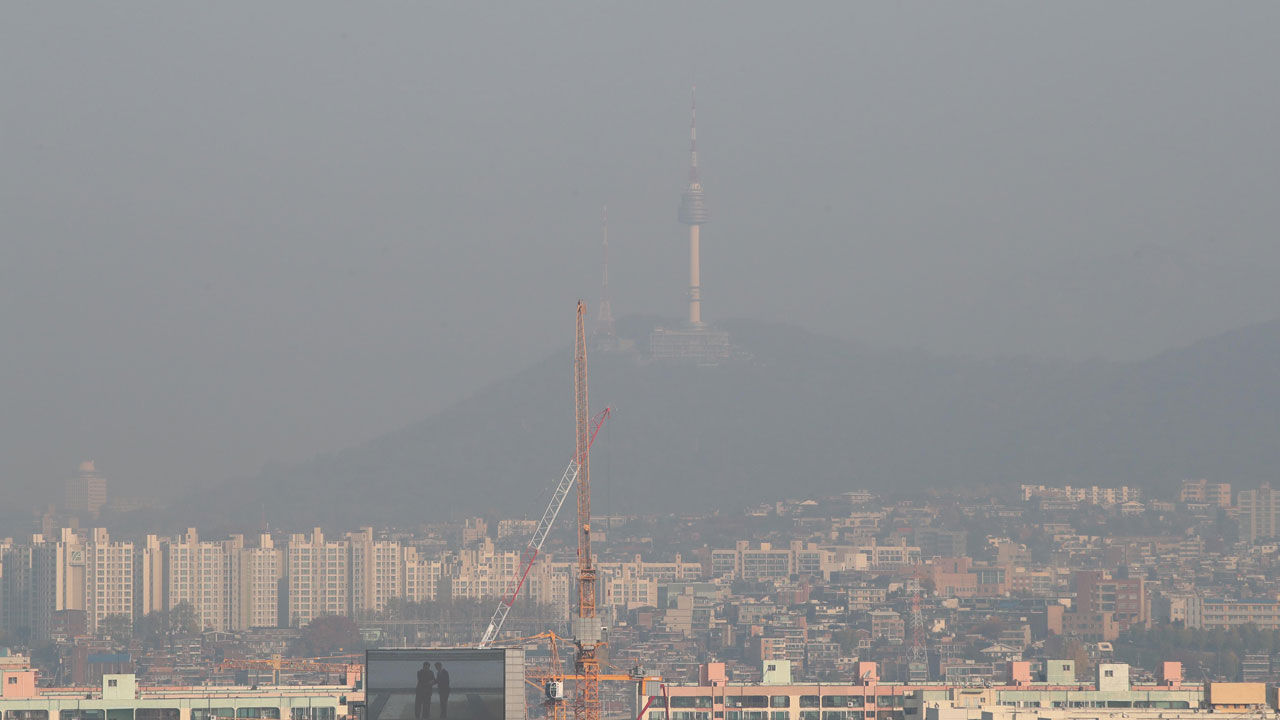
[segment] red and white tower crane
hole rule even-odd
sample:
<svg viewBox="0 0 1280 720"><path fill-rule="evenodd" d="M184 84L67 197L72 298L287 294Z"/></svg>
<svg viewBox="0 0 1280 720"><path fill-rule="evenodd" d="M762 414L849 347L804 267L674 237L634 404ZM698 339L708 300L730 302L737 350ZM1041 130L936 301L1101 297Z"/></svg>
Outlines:
<svg viewBox="0 0 1280 720"><path fill-rule="evenodd" d="M577 683L573 706L575 720L600 720L599 680L600 662L597 652L601 645L602 637L601 627L596 616L596 584L597 574L592 556L590 518L590 473L589 452L591 444L588 397L586 336L584 321L587 304L580 300L577 306L577 318L574 373L576 444L576 455L579 468L577 499L578 567L578 611L573 630L576 648L575 671L582 677Z"/></svg>
<svg viewBox="0 0 1280 720"><path fill-rule="evenodd" d="M574 454L565 470L533 534L522 552L516 574L510 580L479 643L479 647L487 647L497 638L508 614L513 606L542 547L566 498L580 474L578 455ZM611 411L607 407L591 418L588 448L593 442L605 420L610 417Z"/></svg>
<svg viewBox="0 0 1280 720"><path fill-rule="evenodd" d="M573 627L576 650L574 678L577 682L573 699L574 720L600 720L599 683L601 679L599 651L602 646L603 634L596 612L596 571L591 547L589 451L602 424L611 415L608 407L593 417L588 415L587 358L585 323L586 303L579 300L577 310L574 374L576 443L574 455L555 490L536 531L523 552L519 568L499 603L480 642L479 647L487 647L495 640L572 486L577 483L577 522L578 548L577 581L578 591L577 614Z"/></svg>

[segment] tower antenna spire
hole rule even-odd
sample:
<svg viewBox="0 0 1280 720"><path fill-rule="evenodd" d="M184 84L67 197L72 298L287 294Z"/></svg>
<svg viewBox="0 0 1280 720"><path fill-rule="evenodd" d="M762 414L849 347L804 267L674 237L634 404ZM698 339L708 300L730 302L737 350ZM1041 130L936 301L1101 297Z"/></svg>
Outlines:
<svg viewBox="0 0 1280 720"><path fill-rule="evenodd" d="M691 119L690 142L690 165L689 180L691 184L695 184L699 183L698 166L696 144L696 84L691 87Z"/></svg>
<svg viewBox="0 0 1280 720"><path fill-rule="evenodd" d="M603 338L613 338L615 334L615 323L611 309L610 294L608 284L608 232L607 204L602 209L602 249L603 253L601 298L597 316L597 335Z"/></svg>

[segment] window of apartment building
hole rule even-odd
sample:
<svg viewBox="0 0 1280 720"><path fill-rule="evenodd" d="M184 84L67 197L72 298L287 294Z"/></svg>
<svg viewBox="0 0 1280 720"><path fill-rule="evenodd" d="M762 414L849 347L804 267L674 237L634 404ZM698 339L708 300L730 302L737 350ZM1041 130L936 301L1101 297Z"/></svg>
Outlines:
<svg viewBox="0 0 1280 720"><path fill-rule="evenodd" d="M670 707L675 708L708 708L712 707L712 698L709 696L674 696L670 698Z"/></svg>
<svg viewBox="0 0 1280 720"><path fill-rule="evenodd" d="M819 696L815 695L801 695L799 701L799 707L804 708L814 708L819 707Z"/></svg>
<svg viewBox="0 0 1280 720"><path fill-rule="evenodd" d="M59 711L59 720L105 720L105 714L103 710L97 709L67 709Z"/></svg>
<svg viewBox="0 0 1280 720"><path fill-rule="evenodd" d="M135 716L136 720L179 720L180 712L178 708L138 708L135 712Z"/></svg>
<svg viewBox="0 0 1280 720"><path fill-rule="evenodd" d="M747 696L730 696L726 697L725 702L727 707L736 708L763 708L768 706L769 697L761 695L751 695Z"/></svg>
<svg viewBox="0 0 1280 720"><path fill-rule="evenodd" d="M134 712L132 708L115 708L107 710L107 720L134 720Z"/></svg>
<svg viewBox="0 0 1280 720"><path fill-rule="evenodd" d="M277 707L242 707L236 709L236 718L260 718L268 720L280 720L280 709Z"/></svg>
<svg viewBox="0 0 1280 720"><path fill-rule="evenodd" d="M790 708L790 696L784 695L775 695L770 697L770 707L775 708Z"/></svg>
<svg viewBox="0 0 1280 720"><path fill-rule="evenodd" d="M6 711L5 716L9 720L48 720L49 716L48 710L35 710L15 709Z"/></svg>
<svg viewBox="0 0 1280 720"><path fill-rule="evenodd" d="M865 704L863 696L830 695L822 697L822 706L825 708L847 708L861 707Z"/></svg>

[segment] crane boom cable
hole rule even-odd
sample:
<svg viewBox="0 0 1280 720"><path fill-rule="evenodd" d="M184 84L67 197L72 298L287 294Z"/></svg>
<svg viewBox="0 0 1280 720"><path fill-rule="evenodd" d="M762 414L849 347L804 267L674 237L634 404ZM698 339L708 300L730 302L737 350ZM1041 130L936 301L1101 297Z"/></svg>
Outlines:
<svg viewBox="0 0 1280 720"><path fill-rule="evenodd" d="M509 612L522 589L561 508L580 472L577 454L575 452L557 485L538 525L523 551L516 573L510 581L479 643L480 648L489 646L498 636ZM611 409L606 407L592 418L588 446L593 443L603 424L611 415Z"/></svg>

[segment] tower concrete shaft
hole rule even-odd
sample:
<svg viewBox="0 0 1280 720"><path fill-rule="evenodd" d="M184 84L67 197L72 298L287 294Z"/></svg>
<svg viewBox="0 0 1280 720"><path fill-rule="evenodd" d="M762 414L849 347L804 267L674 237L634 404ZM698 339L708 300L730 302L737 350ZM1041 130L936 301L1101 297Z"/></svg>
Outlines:
<svg viewBox="0 0 1280 720"><path fill-rule="evenodd" d="M690 225L690 275L689 298L689 324L697 326L702 325L701 314L700 260L700 229L698 225Z"/></svg>
<svg viewBox="0 0 1280 720"><path fill-rule="evenodd" d="M709 222L709 215L699 177L696 143L696 86L691 97L690 169L689 174L689 184L683 193L677 219L682 223L690 226L690 274L689 297L689 323L694 326L701 326L700 248L700 225Z"/></svg>

